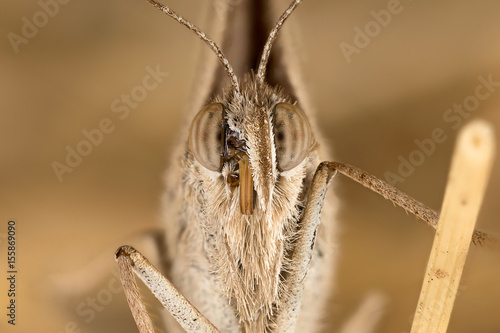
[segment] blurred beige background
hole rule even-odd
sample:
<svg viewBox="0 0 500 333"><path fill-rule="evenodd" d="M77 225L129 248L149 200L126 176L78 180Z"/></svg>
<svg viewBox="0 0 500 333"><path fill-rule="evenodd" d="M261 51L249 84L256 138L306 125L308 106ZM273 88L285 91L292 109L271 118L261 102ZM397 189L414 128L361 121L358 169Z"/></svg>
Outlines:
<svg viewBox="0 0 500 333"><path fill-rule="evenodd" d="M0 114L0 234L5 234L8 219L15 218L18 225L18 299L17 326L9 327L2 309L0 327L1 332L137 332L122 293L115 290L113 250L132 234L158 224L161 177L183 121L181 112L189 94L201 42L184 28L139 0L69 1L16 52L7 38L9 31L21 35L24 16L31 20L42 9L37 1L4 1L0 15L0 99L3 105ZM401 1L402 10L349 64L339 46L341 42L353 44L356 26L363 28L373 18L369 11L386 9L389 1L307 1L291 17L300 33L308 86L317 106L322 131L334 147L337 160L350 163L381 177L386 171L397 172L400 155L406 158L416 149L414 141L429 138L433 128L443 128L448 137L398 188L439 210L456 132L443 119L444 111L474 94L480 76L500 82L500 2L492 0ZM337 293L333 299L325 331L333 331L347 318L370 290L385 292L390 301L378 331L408 333L434 234L428 227L356 184L339 177L335 180L341 203L341 251ZM470 252L450 326L449 332L500 332L500 254L474 247ZM102 118L111 118L115 127L71 173L65 173L60 183L50 165L55 161L64 163L67 145L74 148L84 137L81 131L97 128ZM149 65L170 74L122 121L111 109L113 101L142 83ZM106 253L105 273L96 286L87 280L79 282L83 293L56 292L51 281L86 264ZM479 229L500 233L498 198L500 194L500 175L497 158L478 222ZM500 136L500 90L492 93L467 120L482 118L492 122ZM203 13L209 2L169 0L171 7L203 28L207 26ZM2 272L0 283L0 308L5 309L7 284ZM5 245L1 244L0 267L5 272Z"/></svg>

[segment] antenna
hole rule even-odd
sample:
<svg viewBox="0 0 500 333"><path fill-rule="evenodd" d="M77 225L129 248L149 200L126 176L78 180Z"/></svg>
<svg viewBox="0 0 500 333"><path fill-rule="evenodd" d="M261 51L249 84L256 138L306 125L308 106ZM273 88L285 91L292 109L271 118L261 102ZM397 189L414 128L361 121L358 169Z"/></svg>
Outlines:
<svg viewBox="0 0 500 333"><path fill-rule="evenodd" d="M275 40L279 31L286 20L295 9L303 0L294 0L285 12L281 16L273 29L270 33L263 49L263 53L259 64L257 76L258 81L261 85L263 83L266 71L266 67L269 59L270 53L273 43Z"/></svg>
<svg viewBox="0 0 500 333"><path fill-rule="evenodd" d="M205 35L200 29L190 22L186 20L180 16L168 7L154 0L145 0L152 5L180 23L185 26L190 30L194 32L197 36L207 43L217 56L220 62L223 66L231 81L233 87L238 95L240 94L238 79L233 70L227 59L217 44L212 40Z"/></svg>

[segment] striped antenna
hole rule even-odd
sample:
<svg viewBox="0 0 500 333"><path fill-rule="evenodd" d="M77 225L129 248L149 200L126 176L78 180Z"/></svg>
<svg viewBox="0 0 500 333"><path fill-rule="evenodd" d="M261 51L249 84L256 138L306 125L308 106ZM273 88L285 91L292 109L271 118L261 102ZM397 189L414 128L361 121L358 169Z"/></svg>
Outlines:
<svg viewBox="0 0 500 333"><path fill-rule="evenodd" d="M294 0L288 8L282 15L277 22L275 26L269 35L263 50L262 56L260 62L258 69L257 75L258 83L263 84L266 71L266 67L269 59L270 53L273 43L275 40L279 31L286 20L295 9L303 0Z"/></svg>
<svg viewBox="0 0 500 333"><path fill-rule="evenodd" d="M217 44L212 40L205 35L200 29L190 22L186 20L180 16L168 7L154 0L145 0L149 3L169 16L188 28L188 29L192 31L200 38L205 41L217 56L220 62L224 68L230 79L233 87L238 95L240 94L238 79L233 70L227 59Z"/></svg>

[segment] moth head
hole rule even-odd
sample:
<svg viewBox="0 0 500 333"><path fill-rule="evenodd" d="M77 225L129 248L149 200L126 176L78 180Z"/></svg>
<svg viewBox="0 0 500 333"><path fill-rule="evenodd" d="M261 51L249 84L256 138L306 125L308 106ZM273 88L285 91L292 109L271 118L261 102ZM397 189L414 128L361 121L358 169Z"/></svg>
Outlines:
<svg viewBox="0 0 500 333"><path fill-rule="evenodd" d="M211 171L221 173L223 169L230 170L225 176L225 180L229 186L239 187L240 201L240 208L242 213L248 215L253 214L255 193L257 189L258 199L270 199L274 184L278 173L290 171L299 166L307 157L314 143L312 132L306 116L296 105L286 102L280 102L270 106L253 106L252 110L244 110L239 122L234 119L239 117L222 103L213 103L206 106L196 115L191 125L188 141L189 149L198 163L204 168Z"/></svg>
<svg viewBox="0 0 500 333"><path fill-rule="evenodd" d="M254 207L253 201L256 191L263 207L268 207L272 198L273 187L278 173L290 171L297 167L306 157L312 144L311 130L307 119L300 109L273 94L260 98L258 91L275 92L268 88L265 82L266 69L272 46L284 22L301 2L301 0L293 0L286 11L281 16L270 33L264 46L256 74L249 84L241 89L239 81L233 69L217 44L198 28L166 6L154 0L145 0L192 31L210 47L219 60L231 82L231 92L234 103L230 111L229 104L220 102L207 105L197 114L192 123L188 141L189 148L197 162L204 168L213 172L222 172L225 166L232 171L226 177L226 181L232 186L239 186L241 212L246 215L252 214ZM244 115L240 123L231 120L237 113L238 106ZM254 103L245 105L249 96Z"/></svg>

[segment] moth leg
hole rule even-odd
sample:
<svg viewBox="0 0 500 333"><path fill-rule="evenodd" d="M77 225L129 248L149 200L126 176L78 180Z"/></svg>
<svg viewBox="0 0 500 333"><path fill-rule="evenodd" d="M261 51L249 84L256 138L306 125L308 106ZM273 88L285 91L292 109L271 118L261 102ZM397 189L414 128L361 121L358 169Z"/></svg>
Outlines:
<svg viewBox="0 0 500 333"><path fill-rule="evenodd" d="M406 194L385 182L355 167L340 162L322 162L318 167L312 181L304 213L300 225L299 234L291 259L290 273L284 283L286 291L275 318L275 331L281 333L294 331L295 323L301 304L302 293L304 286L303 281L306 276L312 256L315 240L328 183L337 172L341 173L377 193L413 214L436 229L438 223L439 214ZM500 243L496 237L480 231L475 230L471 240L475 244L484 244L495 245L497 250Z"/></svg>
<svg viewBox="0 0 500 333"><path fill-rule="evenodd" d="M362 170L350 165L338 162L324 162L320 166L324 164L330 169L335 170L377 193L397 205L403 208L425 222L436 230L439 220L439 213L433 210L382 180ZM488 245L497 250L500 249L500 242L497 236L492 235L475 229L471 241L476 245Z"/></svg>
<svg viewBox="0 0 500 333"><path fill-rule="evenodd" d="M321 163L318 167L312 181L308 196L307 202L301 222L297 240L290 260L291 264L287 277L284 283L285 290L280 309L279 307L275 319L275 332L282 333L295 331L295 325L298 313L300 309L305 277L307 273L312 256L315 240L328 183L336 172L325 163Z"/></svg>
<svg viewBox="0 0 500 333"><path fill-rule="evenodd" d="M186 332L212 333L219 332L212 323L201 314L146 258L132 247L128 246L122 246L117 250L115 255L119 268L122 283L128 303L140 333L154 333L154 328L140 295L139 289L135 281L133 274L134 273L140 278L160 302L172 315Z"/></svg>

